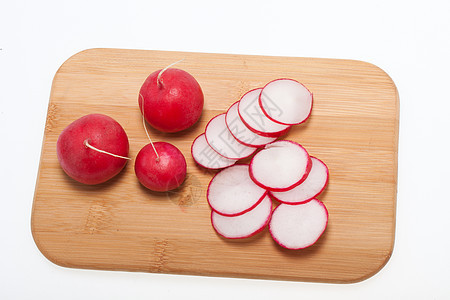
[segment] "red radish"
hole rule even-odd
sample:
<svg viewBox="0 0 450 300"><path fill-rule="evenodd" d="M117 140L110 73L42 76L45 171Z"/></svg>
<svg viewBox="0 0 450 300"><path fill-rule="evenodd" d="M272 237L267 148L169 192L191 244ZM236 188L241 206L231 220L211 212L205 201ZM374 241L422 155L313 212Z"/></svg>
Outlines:
<svg viewBox="0 0 450 300"><path fill-rule="evenodd" d="M156 71L149 75L140 89L139 106L144 115L147 122L153 127L164 132L177 132L188 128L198 121L202 112L204 101L204 97L200 86L193 76L182 70L168 67L164 69ZM146 107L141 106L143 101Z"/></svg>
<svg viewBox="0 0 450 300"><path fill-rule="evenodd" d="M162 142L153 143L147 130L145 122L146 103L142 103L142 121L145 132L150 142L150 143L141 149L136 158L135 165L135 172L138 179L142 185L151 190L159 192L165 192L179 187L185 180L187 169L186 161L179 149L170 143ZM158 81L160 75L166 70L164 69L158 74Z"/></svg>
<svg viewBox="0 0 450 300"><path fill-rule="evenodd" d="M254 208L266 195L267 191L254 183L249 175L249 165L234 165L223 170L216 174L212 179L209 184L207 192L207 199L209 204L213 210L222 215L229 216L233 216L240 215Z"/></svg>
<svg viewBox="0 0 450 300"><path fill-rule="evenodd" d="M263 200L255 207L251 210L241 215L229 217L221 215L212 210L211 215L211 220L213 227L220 236L231 239L238 239L250 237L262 231L269 222L272 210L272 203L269 197L265 196Z"/></svg>
<svg viewBox="0 0 450 300"><path fill-rule="evenodd" d="M285 204L281 204L273 211L271 220L269 224L269 230L272 237L280 246L289 249L302 249L313 245L319 238L326 229L328 222L328 212L324 204L315 198L303 204L293 205Z"/></svg>
<svg viewBox="0 0 450 300"><path fill-rule="evenodd" d="M217 116L210 120L206 127L205 132L205 136L208 143L217 153L227 158L232 159L240 159L245 158L249 156L256 151L256 148L246 146L236 140L227 128L225 120L225 113Z"/></svg>
<svg viewBox="0 0 450 300"><path fill-rule="evenodd" d="M237 160L231 159L226 158L219 154L209 146L206 140L204 132L196 138L193 143L191 147L191 152L192 156L196 163L206 168L211 169L219 169L227 167L235 164Z"/></svg>
<svg viewBox="0 0 450 300"><path fill-rule="evenodd" d="M229 108L226 114L226 124L228 128L231 133L238 141L247 146L252 147L260 147L265 145L276 140L276 137L266 137L253 132L243 123L238 113L238 108L239 102L236 102Z"/></svg>
<svg viewBox="0 0 450 300"><path fill-rule="evenodd" d="M119 173L125 165L128 159L129 144L127 135L119 123L110 117L102 114L89 114L74 121L63 130L58 139L57 144L57 156L61 166L67 175L75 180L85 184L92 185L102 183L110 179Z"/></svg>
<svg viewBox="0 0 450 300"><path fill-rule="evenodd" d="M300 144L290 141L282 140L266 145L264 149L257 153L252 159L250 163L250 175L256 184L271 191L286 191L293 188L303 182L306 178L311 168L311 160L306 150Z"/></svg>
<svg viewBox="0 0 450 300"><path fill-rule="evenodd" d="M246 126L252 131L260 135L271 137L277 137L285 133L290 129L290 125L283 125L275 122L269 119L264 113L261 108L259 104L259 96L262 89L258 88L250 91L243 95L240 100L238 106L238 112L241 119Z"/></svg>
<svg viewBox="0 0 450 300"><path fill-rule="evenodd" d="M290 204L298 204L303 203L309 200L318 196L325 188L328 182L329 174L327 166L320 160L314 157L311 157L312 166L310 171L306 179L299 185L290 190L283 192L270 192L271 195L277 200L283 203Z"/></svg>
<svg viewBox="0 0 450 300"><path fill-rule="evenodd" d="M136 158L135 163L135 173L141 184L151 190L161 192L174 189L181 185L185 180L187 168L185 158L178 148L171 144L164 142L155 142L155 143L147 145L141 149Z"/></svg>
<svg viewBox="0 0 450 300"><path fill-rule="evenodd" d="M278 79L268 83L262 90L259 99L259 104L264 114L273 121L280 124L293 125L302 123L308 118L311 112L313 99L312 93L302 84L292 79Z"/></svg>

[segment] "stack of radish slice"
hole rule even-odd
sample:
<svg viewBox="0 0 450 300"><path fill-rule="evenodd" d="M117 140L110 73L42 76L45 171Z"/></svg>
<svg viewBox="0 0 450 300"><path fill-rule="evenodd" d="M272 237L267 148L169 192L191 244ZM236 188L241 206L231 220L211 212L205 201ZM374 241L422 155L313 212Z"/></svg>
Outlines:
<svg viewBox="0 0 450 300"><path fill-rule="evenodd" d="M226 113L218 115L210 120L204 132L194 140L191 150L193 158L200 166L210 169L226 168L214 176L208 185L207 200L212 210L211 215L212 226L220 236L231 239L247 238L256 234L268 226L271 236L280 246L290 249L302 249L315 243L323 233L328 223L328 213L324 204L315 198L323 191L328 182L329 173L326 165L320 160L309 155L305 148L296 142L276 139L287 132L291 126L302 123L309 117L312 107L312 95L306 87L293 79L278 79L268 83L264 88L254 89L243 95L241 99L230 106ZM265 147L254 155L249 164L234 164L239 160L251 156L260 147ZM273 204L271 198L281 203L272 211Z"/></svg>
<svg viewBox="0 0 450 300"><path fill-rule="evenodd" d="M282 135L288 132L292 125L300 124L309 117L312 107L313 98L311 92L299 82L291 79L278 79L268 83L265 87L251 90L242 96L240 100L231 105L226 113L218 115L211 119L207 125L204 133L195 139L191 149L192 156L197 163L203 167L210 169L220 169L232 165L237 161L253 154L257 149L274 141Z"/></svg>

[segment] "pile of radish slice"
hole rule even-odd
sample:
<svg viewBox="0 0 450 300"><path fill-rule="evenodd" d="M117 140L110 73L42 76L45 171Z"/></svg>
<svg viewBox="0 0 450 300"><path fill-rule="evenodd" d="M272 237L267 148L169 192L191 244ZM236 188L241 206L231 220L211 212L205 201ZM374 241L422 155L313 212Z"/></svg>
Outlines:
<svg viewBox="0 0 450 300"><path fill-rule="evenodd" d="M256 234L268 226L272 238L281 246L288 249L303 249L315 243L323 233L328 223L328 212L324 204L316 198L327 186L329 174L327 166L320 160L310 155L304 147L293 141L276 139L288 131L291 126L302 123L309 117L312 107L312 95L307 88L295 80L282 78L269 82L265 87L252 90L243 95L239 101L231 105L227 112L212 118L206 127L205 132L195 139L191 148L193 158L200 166L210 169L225 169L216 174L209 183L207 194L207 201L212 209L211 218L212 226L219 235L231 239L247 238ZM247 164L234 164L239 160L250 156L260 149ZM274 203L281 203L273 210Z"/></svg>

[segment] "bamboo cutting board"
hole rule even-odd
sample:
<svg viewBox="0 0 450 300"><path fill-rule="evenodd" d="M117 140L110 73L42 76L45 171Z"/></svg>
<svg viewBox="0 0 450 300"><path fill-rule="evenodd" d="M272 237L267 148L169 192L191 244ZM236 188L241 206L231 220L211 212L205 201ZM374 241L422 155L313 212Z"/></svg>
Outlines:
<svg viewBox="0 0 450 300"><path fill-rule="evenodd" d="M388 75L376 66L360 61L324 59L252 56L109 49L91 49L77 54L66 61L55 75L52 87L32 215L32 232L38 248L49 260L61 266L79 268L270 279L346 283L364 280L379 271L389 259L394 244L397 171L398 119L398 95L395 85ZM293 78L305 84L314 94L314 105L311 117L305 124L294 126L284 138L300 142L310 153L328 164L331 176L327 190L318 197L328 208L330 217L327 230L315 245L303 250L285 250L274 243L267 230L247 240L226 240L217 235L210 224L210 211L206 199L206 186L215 173L196 166L190 154L190 147L194 138L204 131L206 123L214 116L223 112L245 92L280 77ZM166 193L150 192L141 186L134 175L134 162L130 161L118 177L97 186L85 186L70 179L60 168L56 155L56 142L59 134L73 120L90 113L102 113L111 116L123 126L129 137L131 157L135 157L140 149L148 143L137 104L139 88L148 74L181 59L185 59L176 66L187 71L199 81L205 96L204 114L195 126L182 133L166 134L150 129L152 140L172 142L184 153L188 166L187 180L179 190Z"/></svg>

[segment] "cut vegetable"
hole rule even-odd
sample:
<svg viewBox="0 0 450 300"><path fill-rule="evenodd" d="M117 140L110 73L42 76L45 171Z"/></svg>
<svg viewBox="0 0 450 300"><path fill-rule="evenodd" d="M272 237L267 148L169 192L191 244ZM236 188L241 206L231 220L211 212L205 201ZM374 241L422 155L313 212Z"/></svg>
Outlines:
<svg viewBox="0 0 450 300"><path fill-rule="evenodd" d="M225 113L224 113L217 116L210 120L206 127L205 134L206 139L208 144L219 154L227 158L232 159L240 159L245 158L252 154L257 148L246 146L236 140L228 129L226 125L225 118Z"/></svg>
<svg viewBox="0 0 450 300"><path fill-rule="evenodd" d="M310 115L312 107L313 99L312 93L302 84L292 79L278 79L268 83L262 90L259 99L259 104L262 108L263 113L272 121L280 124L291 125L299 124L305 121Z"/></svg>
<svg viewBox="0 0 450 300"><path fill-rule="evenodd" d="M206 140L204 132L196 138L193 143L191 147L191 152L192 156L196 163L205 168L212 169L219 169L227 167L232 165L236 163L237 159L230 159L226 158L219 154L209 146Z"/></svg>
<svg viewBox="0 0 450 300"><path fill-rule="evenodd" d="M271 191L286 191L293 188L303 182L309 174L311 167L311 160L306 150L299 144L291 141L283 140L266 145L264 149L257 153L250 162L250 175L256 184Z"/></svg>
<svg viewBox="0 0 450 300"><path fill-rule="evenodd" d="M285 133L289 130L290 126L277 123L269 119L264 113L261 108L259 104L259 96L262 89L258 88L250 91L243 95L239 102L238 107L238 112L241 119L246 126L252 131L260 135L271 137L277 137Z"/></svg>
<svg viewBox="0 0 450 300"><path fill-rule="evenodd" d="M254 235L262 231L269 222L272 210L272 203L270 198L266 195L262 201L255 207L251 210L239 216L228 217L219 214L214 211L211 212L211 221L214 228L218 234L226 238L233 239L246 238Z"/></svg>
<svg viewBox="0 0 450 300"><path fill-rule="evenodd" d="M273 212L271 220L269 224L269 231L274 240L281 246L288 249L302 249L312 245L316 242L325 230L328 222L328 212L324 204L315 198L303 204L294 205L284 204L280 204Z"/></svg>
<svg viewBox="0 0 450 300"><path fill-rule="evenodd" d="M207 194L207 200L212 209L221 215L232 216L240 215L254 208L266 195L267 191L254 183L249 176L249 169L248 165L234 165L223 170L213 177L208 187Z"/></svg>
<svg viewBox="0 0 450 300"><path fill-rule="evenodd" d="M229 108L226 114L226 124L228 128L231 133L238 141L247 146L252 147L260 147L265 145L276 140L276 137L266 137L258 134L250 130L243 122L240 117L238 112L238 108L239 102L236 102Z"/></svg>
<svg viewBox="0 0 450 300"><path fill-rule="evenodd" d="M320 160L314 157L311 157L312 166L310 171L306 179L302 183L290 190L283 192L270 192L273 197L277 200L283 203L292 204L298 204L303 203L313 198L314 198L322 192L326 186L328 182L329 174L327 166Z"/></svg>

